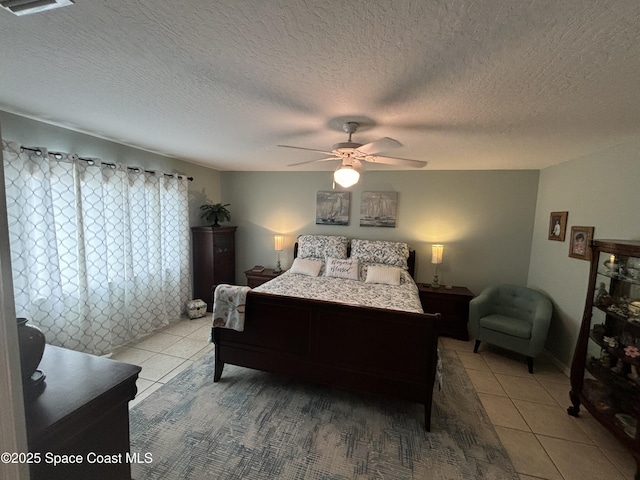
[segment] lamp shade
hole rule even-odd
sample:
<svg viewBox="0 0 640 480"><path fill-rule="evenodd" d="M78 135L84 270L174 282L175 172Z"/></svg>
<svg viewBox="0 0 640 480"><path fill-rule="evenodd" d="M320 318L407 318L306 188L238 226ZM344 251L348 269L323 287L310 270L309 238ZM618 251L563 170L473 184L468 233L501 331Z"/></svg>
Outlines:
<svg viewBox="0 0 640 480"><path fill-rule="evenodd" d="M356 184L359 180L360 175L351 165L339 167L334 173L334 178L335 182L342 186L346 188Z"/></svg>
<svg viewBox="0 0 640 480"><path fill-rule="evenodd" d="M431 263L434 264L442 264L443 246L442 244L435 244L433 245L432 246L432 258Z"/></svg>
<svg viewBox="0 0 640 480"><path fill-rule="evenodd" d="M274 246L276 251L282 251L283 249L284 240L284 236L282 235L275 235L274 238Z"/></svg>

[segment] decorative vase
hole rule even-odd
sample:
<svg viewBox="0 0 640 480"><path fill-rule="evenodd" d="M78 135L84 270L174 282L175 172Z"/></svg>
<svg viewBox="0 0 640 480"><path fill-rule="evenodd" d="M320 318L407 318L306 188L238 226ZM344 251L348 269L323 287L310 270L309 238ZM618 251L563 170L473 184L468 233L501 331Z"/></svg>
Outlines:
<svg viewBox="0 0 640 480"><path fill-rule="evenodd" d="M27 325L28 320L25 318L17 318L19 347L21 363L22 378L24 386L30 386L41 383L44 379L44 374L37 369L43 355L46 341L43 333L39 328L32 325Z"/></svg>

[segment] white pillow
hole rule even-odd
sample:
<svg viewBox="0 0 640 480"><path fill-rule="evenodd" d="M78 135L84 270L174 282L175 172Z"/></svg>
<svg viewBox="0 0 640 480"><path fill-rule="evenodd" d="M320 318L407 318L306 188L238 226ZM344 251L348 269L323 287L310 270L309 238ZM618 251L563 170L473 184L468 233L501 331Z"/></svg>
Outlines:
<svg viewBox="0 0 640 480"><path fill-rule="evenodd" d="M358 280L358 261L354 259L336 259L328 256L325 271L325 276L329 277L346 278L344 279Z"/></svg>
<svg viewBox="0 0 640 480"><path fill-rule="evenodd" d="M321 261L309 259L295 258L289 272L315 277L317 277L323 265Z"/></svg>
<svg viewBox="0 0 640 480"><path fill-rule="evenodd" d="M374 283L392 285L400 285L401 272L401 268L396 267L376 266L370 265L367 269L366 283Z"/></svg>

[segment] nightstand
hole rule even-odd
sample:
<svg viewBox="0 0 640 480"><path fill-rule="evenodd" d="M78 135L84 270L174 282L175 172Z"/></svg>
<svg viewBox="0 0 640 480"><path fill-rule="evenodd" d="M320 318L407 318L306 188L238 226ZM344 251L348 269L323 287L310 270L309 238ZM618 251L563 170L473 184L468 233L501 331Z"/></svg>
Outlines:
<svg viewBox="0 0 640 480"><path fill-rule="evenodd" d="M474 296L472 292L466 287L454 286L449 289L444 286L437 288L433 288L430 284L418 283L420 299L425 313L441 313L441 320L439 331L439 335L448 336L462 340L469 340L469 336L467 327L469 310L469 302Z"/></svg>
<svg viewBox="0 0 640 480"><path fill-rule="evenodd" d="M247 284L250 288L254 288L276 277L284 272L284 270L276 274L273 269L265 269L261 272L255 272L251 270L248 270L244 272L247 280Z"/></svg>

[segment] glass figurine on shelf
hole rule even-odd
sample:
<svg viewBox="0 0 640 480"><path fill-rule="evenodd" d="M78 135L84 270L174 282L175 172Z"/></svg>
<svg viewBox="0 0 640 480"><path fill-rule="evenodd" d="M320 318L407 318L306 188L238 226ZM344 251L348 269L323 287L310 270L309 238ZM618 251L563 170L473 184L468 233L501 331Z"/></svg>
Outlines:
<svg viewBox="0 0 640 480"><path fill-rule="evenodd" d="M606 289L605 282L600 282L594 301L595 304L599 306L606 306L610 305L611 301L611 297Z"/></svg>

